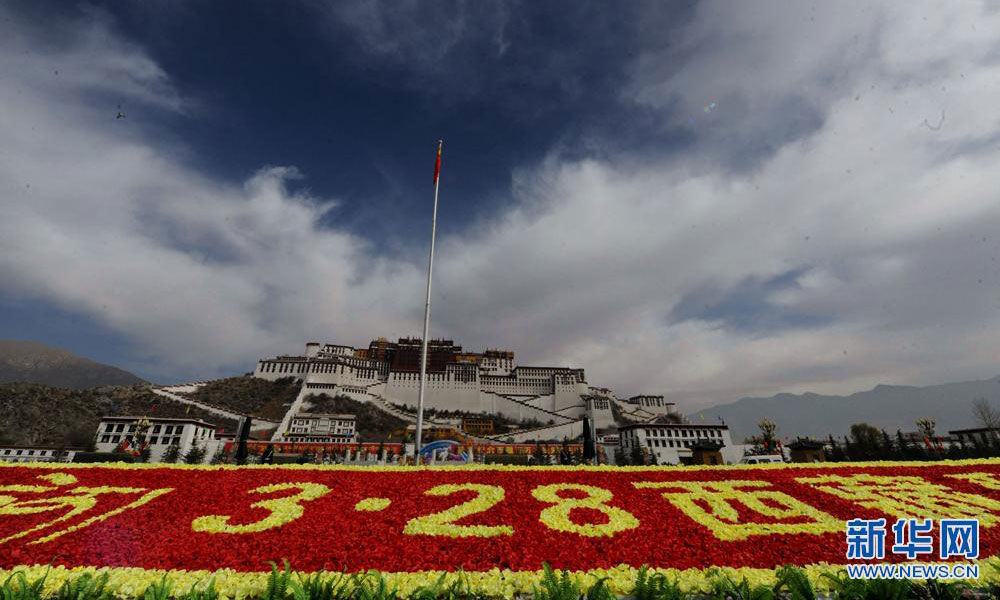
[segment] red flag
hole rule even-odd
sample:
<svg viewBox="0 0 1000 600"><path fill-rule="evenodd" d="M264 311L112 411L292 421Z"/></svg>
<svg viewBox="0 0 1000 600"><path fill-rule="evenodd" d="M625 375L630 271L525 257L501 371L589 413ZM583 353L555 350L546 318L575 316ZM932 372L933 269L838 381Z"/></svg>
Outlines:
<svg viewBox="0 0 1000 600"><path fill-rule="evenodd" d="M441 166L441 160L443 140L439 140L438 149L436 159L434 177L434 185L437 185L439 178Z"/></svg>

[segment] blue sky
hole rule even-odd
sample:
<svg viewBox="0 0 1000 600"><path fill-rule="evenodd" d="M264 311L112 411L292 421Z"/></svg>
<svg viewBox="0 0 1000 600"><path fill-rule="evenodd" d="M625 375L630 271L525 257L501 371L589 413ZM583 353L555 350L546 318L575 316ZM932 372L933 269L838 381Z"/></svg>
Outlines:
<svg viewBox="0 0 1000 600"><path fill-rule="evenodd" d="M849 392L881 382L917 384L996 375L1000 343L996 182L992 169L998 149L996 7L986 2L941 7L934 3L668 3L354 2L196 2L78 3L14 2L1 9L0 210L0 337L41 341L126 368L160 383L248 372L258 356L294 352L309 339L363 345L372 337L419 333L435 139L445 138L439 259L436 268L433 332L473 347L509 345L524 361L584 366L593 383L630 393L662 392L689 408L777 391Z"/></svg>

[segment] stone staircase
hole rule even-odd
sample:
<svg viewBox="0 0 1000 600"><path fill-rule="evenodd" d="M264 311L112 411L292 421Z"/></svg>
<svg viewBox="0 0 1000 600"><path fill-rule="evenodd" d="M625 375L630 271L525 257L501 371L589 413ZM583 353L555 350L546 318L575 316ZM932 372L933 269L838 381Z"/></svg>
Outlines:
<svg viewBox="0 0 1000 600"><path fill-rule="evenodd" d="M617 406L623 415L637 422L647 422L661 415L651 412L631 404L623 402L615 398L610 398L611 402Z"/></svg>
<svg viewBox="0 0 1000 600"><path fill-rule="evenodd" d="M537 411L543 413L551 419L556 420L556 424L561 424L571 422L577 420L570 417L545 409L538 407L519 399L501 393L483 390L485 391L482 393L491 394L503 399L520 405L532 411Z"/></svg>
<svg viewBox="0 0 1000 600"><path fill-rule="evenodd" d="M152 391L156 394L176 402L196 407L222 417L238 421L247 415L200 402L181 395L176 392L190 393L194 391L205 384L203 381L198 383L172 386L152 387ZM267 430L278 425L278 423L251 416L252 420L251 431Z"/></svg>
<svg viewBox="0 0 1000 600"><path fill-rule="evenodd" d="M387 399L380 395L369 392L369 395L372 399L372 404L383 411L407 422L415 424L417 419L415 414L400 410L394 407ZM495 442L489 438L462 433L463 437L481 444L491 444ZM425 424L433 425L443 427L447 427L451 425L438 421L432 419L425 416L424 419Z"/></svg>

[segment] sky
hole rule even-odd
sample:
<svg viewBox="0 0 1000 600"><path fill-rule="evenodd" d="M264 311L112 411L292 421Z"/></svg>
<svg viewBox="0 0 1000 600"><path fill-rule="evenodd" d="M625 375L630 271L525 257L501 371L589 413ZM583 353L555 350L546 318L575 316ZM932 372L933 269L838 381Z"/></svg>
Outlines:
<svg viewBox="0 0 1000 600"><path fill-rule="evenodd" d="M472 349L510 347L520 363L584 367L590 383L627 395L660 392L686 412L745 396L790 392L849 393L885 383L918 385L992 377L1000 373L1000 38L1000 2L497 2L493 1L197 2L155 0L131 3L6 2L0 14L0 338L36 340L127 369L157 384L199 380L251 372L258 358L300 352L307 340L366 346L370 339L421 334L436 139L445 140L430 332Z"/></svg>

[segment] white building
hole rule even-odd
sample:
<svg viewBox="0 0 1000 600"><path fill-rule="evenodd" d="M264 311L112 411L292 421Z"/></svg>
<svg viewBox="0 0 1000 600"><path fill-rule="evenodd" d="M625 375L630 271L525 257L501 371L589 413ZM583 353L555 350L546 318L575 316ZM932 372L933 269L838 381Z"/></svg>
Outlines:
<svg viewBox="0 0 1000 600"><path fill-rule="evenodd" d="M598 395L588 384L583 369L566 367L545 367L516 365L513 352L505 350L487 350L481 353L465 352L449 340L430 340L429 345L425 400L425 408L484 414L498 414L516 421L535 421L546 424L552 431L540 433L541 437L557 439L579 435L579 422L586 413L596 426L603 427L613 424L610 399L589 400ZM304 356L282 356L258 361L253 376L270 380L292 377L303 381L303 393L342 394L361 402L392 403L413 409L417 406L420 383L419 364L421 339L403 338L393 343L381 338L372 342L367 349L334 344L307 343ZM282 432L293 435L289 423ZM300 412L301 403L293 408Z"/></svg>
<svg viewBox="0 0 1000 600"><path fill-rule="evenodd" d="M698 442L712 442L723 445L720 451L727 464L738 462L743 457L744 445L733 446L728 426L721 424L712 425L700 424L657 422L650 422L625 425L619 429L619 441L620 447L625 456L630 456L633 448L638 446L655 455L658 464L680 464L690 458L692 454L691 447Z"/></svg>
<svg viewBox="0 0 1000 600"><path fill-rule="evenodd" d="M974 447L975 445L988 446L992 444L994 439L1000 437L1000 429L982 428L971 428L973 429L954 430L948 432L949 436L953 439L956 444L963 444L970 447ZM917 434L919 437L918 443L923 443L923 434Z"/></svg>
<svg viewBox="0 0 1000 600"><path fill-rule="evenodd" d="M216 426L197 419L179 418L156 418L129 416L107 416L102 419L98 427L95 443L98 452L114 452L127 437L134 444L138 421L144 418L150 422L146 435L150 450L150 462L161 462L163 455L171 445L179 446L181 458L195 445L206 450L206 463L217 450L222 441L216 439L215 434Z"/></svg>
<svg viewBox="0 0 1000 600"><path fill-rule="evenodd" d="M73 449L57 448L49 446L0 446L0 461L5 462L72 462L75 455L79 449Z"/></svg>
<svg viewBox="0 0 1000 600"><path fill-rule="evenodd" d="M675 403L666 401L662 395L639 395L628 398L626 402L633 405L638 406L653 414L669 414L675 412Z"/></svg>
<svg viewBox="0 0 1000 600"><path fill-rule="evenodd" d="M305 413L297 413L292 418L289 427L284 436L285 441L296 442L351 443L355 438L355 415L345 414Z"/></svg>

